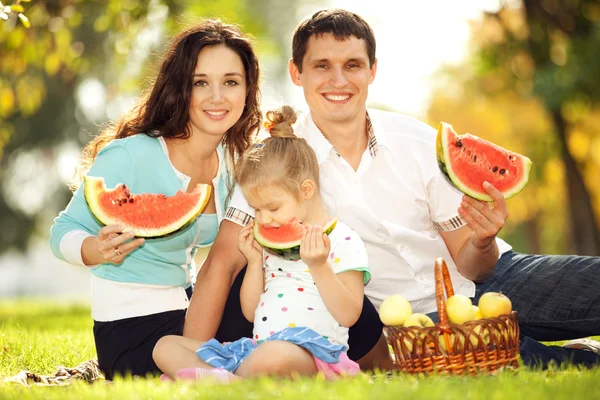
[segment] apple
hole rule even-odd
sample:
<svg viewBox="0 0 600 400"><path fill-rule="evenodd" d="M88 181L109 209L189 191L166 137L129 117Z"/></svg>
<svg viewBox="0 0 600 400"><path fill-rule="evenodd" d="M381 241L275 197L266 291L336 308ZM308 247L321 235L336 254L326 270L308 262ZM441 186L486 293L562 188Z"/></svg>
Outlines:
<svg viewBox="0 0 600 400"><path fill-rule="evenodd" d="M382 322L388 326L401 326L412 313L412 308L410 304L406 299L399 295L392 295L385 299L382 303L379 309L379 315Z"/></svg>
<svg viewBox="0 0 600 400"><path fill-rule="evenodd" d="M406 327L412 326L425 327L431 327L435 325L432 319L428 316L424 314L420 313L414 313L407 317L407 318L404 323L405 328Z"/></svg>
<svg viewBox="0 0 600 400"><path fill-rule="evenodd" d="M408 333L408 334L404 336L403 340L402 340L407 349L409 353L412 353L413 349L413 345L414 337L411 333Z"/></svg>
<svg viewBox="0 0 600 400"><path fill-rule="evenodd" d="M460 347L456 342L455 344L456 340L455 334L452 333L448 335L448 340L450 347L448 348L452 351L457 350L457 352L461 352L464 347L465 342L465 338L461 335L458 335L458 342L460 342ZM438 335L438 342L440 346L443 351L449 351L443 334Z"/></svg>
<svg viewBox="0 0 600 400"><path fill-rule="evenodd" d="M483 316L478 306L474 305L473 304L474 316L474 320L484 319L483 318Z"/></svg>
<svg viewBox="0 0 600 400"><path fill-rule="evenodd" d="M490 342L490 333L488 329L485 329L481 325L478 325L473 328L473 332L481 337L482 341L483 339L483 344L487 346ZM470 335L470 341L473 346L477 346L480 341L475 335ZM482 333L482 329L484 329L483 332Z"/></svg>
<svg viewBox="0 0 600 400"><path fill-rule="evenodd" d="M482 315L485 318L490 318L497 317L501 315L508 314L512 311L512 304L509 298L502 293L492 292L488 292L483 294L479 300L478 305Z"/></svg>
<svg viewBox="0 0 600 400"><path fill-rule="evenodd" d="M449 320L453 323L457 324L461 324L465 322L473 320L475 317L475 310L473 309L471 300L469 297L462 295L455 295L450 297L446 301L446 308Z"/></svg>

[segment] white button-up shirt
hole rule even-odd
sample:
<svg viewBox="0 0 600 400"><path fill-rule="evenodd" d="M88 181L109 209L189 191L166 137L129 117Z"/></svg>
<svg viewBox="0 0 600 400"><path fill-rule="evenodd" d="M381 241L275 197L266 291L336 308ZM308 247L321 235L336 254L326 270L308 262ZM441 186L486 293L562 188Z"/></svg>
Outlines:
<svg viewBox="0 0 600 400"><path fill-rule="evenodd" d="M437 165L435 146L436 131L432 127L405 115L369 109L367 129L370 135L369 144L356 171L342 158L315 125L308 113L300 116L295 126L296 135L305 138L315 151L320 166L321 192L328 211L356 231L366 245L372 277L364 292L377 308L386 297L398 293L410 301L414 312L428 313L437 310L433 269L436 258L443 257L447 263L455 292L472 297L475 293L475 284L459 273L440 234L440 230L447 231L459 228L464 225L457 211L463 195L448 183ZM240 224L245 224L254 213L237 188L225 218ZM512 248L501 239L497 239L501 255Z"/></svg>

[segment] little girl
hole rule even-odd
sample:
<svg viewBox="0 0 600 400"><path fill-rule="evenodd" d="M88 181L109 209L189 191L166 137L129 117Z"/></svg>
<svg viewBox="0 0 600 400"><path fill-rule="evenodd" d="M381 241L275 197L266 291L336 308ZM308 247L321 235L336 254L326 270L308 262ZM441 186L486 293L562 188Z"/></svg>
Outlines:
<svg viewBox="0 0 600 400"><path fill-rule="evenodd" d="M268 112L266 125L271 136L247 151L236 166L235 178L249 204L255 211L255 223L271 227L278 227L297 217L306 227L301 241L299 261L289 261L263 250L254 239L251 222L240 232L238 247L249 262L240 293L242 311L247 319L254 323L253 338L244 338L231 343L221 344L214 339L204 342L179 336L164 336L156 345L153 356L158 367L169 377L175 379L203 379L212 377L222 381L265 375L279 376L312 375L322 372L328 378L340 375L354 375L358 373L358 365L347 357L348 343L348 328L357 321L362 309L364 286L370 277L365 247L358 235L340 221L328 237L322 231L322 226L331 220L324 207L319 190L319 168L315 153L305 140L295 136L292 127L297 117L292 108L285 106L278 110Z"/></svg>

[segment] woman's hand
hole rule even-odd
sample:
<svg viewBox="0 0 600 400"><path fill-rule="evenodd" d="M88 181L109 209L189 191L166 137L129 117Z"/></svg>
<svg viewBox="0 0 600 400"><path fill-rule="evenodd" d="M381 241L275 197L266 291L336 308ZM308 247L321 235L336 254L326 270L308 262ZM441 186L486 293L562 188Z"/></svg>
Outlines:
<svg viewBox="0 0 600 400"><path fill-rule="evenodd" d="M263 252L263 248L258 244L254 238L253 232L254 220L251 220L240 232L238 238L238 247L240 251L248 261L248 264L260 264L262 267Z"/></svg>
<svg viewBox="0 0 600 400"><path fill-rule="evenodd" d="M124 227L120 225L107 225L100 229L96 238L96 243L97 251L100 255L102 259L102 263L106 263L121 264L127 255L140 246L146 241L142 238L140 238L133 240L134 236L133 232L122 232Z"/></svg>
<svg viewBox="0 0 600 400"><path fill-rule="evenodd" d="M300 247L300 253L301 259L310 267L308 268L320 267L327 263L327 259L330 252L330 239L322 230L322 226L314 226L308 225L305 230L302 237Z"/></svg>

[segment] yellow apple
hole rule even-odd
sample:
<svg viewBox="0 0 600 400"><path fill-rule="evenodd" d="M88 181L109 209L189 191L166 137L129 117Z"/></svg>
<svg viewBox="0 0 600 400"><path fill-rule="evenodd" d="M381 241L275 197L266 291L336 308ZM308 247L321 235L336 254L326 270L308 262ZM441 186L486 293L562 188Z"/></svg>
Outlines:
<svg viewBox="0 0 600 400"><path fill-rule="evenodd" d="M414 313L407 317L407 318L404 323L405 328L406 327L412 326L425 327L430 327L435 325L432 319L426 315L421 313Z"/></svg>
<svg viewBox="0 0 600 400"><path fill-rule="evenodd" d="M479 300L478 305L482 315L485 318L490 318L497 317L501 315L508 314L512 311L512 304L509 298L501 293L492 292L488 292L483 294Z"/></svg>
<svg viewBox="0 0 600 400"><path fill-rule="evenodd" d="M459 352L464 348L465 340L463 336L462 335L458 335L458 341L461 345L459 346L455 343L457 339L456 340L455 334L449 334L448 337L448 341L450 346L449 349L446 345L446 342L443 334L438 335L438 342L443 351L454 351L456 345L456 350Z"/></svg>
<svg viewBox="0 0 600 400"><path fill-rule="evenodd" d="M473 332L480 336L483 341L483 344L487 346L490 342L490 333L488 329L483 329L481 325L478 325L473 328ZM475 335L470 335L470 341L473 346L477 346L479 342L480 342Z"/></svg>
<svg viewBox="0 0 600 400"><path fill-rule="evenodd" d="M413 349L413 335L410 333L403 337L403 342L407 349L409 353L412 353Z"/></svg>
<svg viewBox="0 0 600 400"><path fill-rule="evenodd" d="M446 308L449 320L453 323L457 324L461 324L465 322L473 320L475 316L475 312L472 306L472 303L469 297L462 295L455 295L450 297L446 301Z"/></svg>
<svg viewBox="0 0 600 400"><path fill-rule="evenodd" d="M382 322L388 326L401 326L412 313L412 308L410 304L406 299L399 295L392 295L385 299L382 303L379 309L379 315Z"/></svg>
<svg viewBox="0 0 600 400"><path fill-rule="evenodd" d="M474 316L474 320L478 320L483 318L483 316L478 306L474 305L473 304Z"/></svg>

